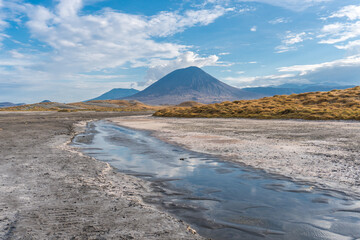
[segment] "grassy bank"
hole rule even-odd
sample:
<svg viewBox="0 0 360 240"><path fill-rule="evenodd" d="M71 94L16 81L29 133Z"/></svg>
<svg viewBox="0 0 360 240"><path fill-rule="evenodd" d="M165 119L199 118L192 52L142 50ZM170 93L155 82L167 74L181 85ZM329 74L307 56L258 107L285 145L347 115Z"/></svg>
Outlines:
<svg viewBox="0 0 360 240"><path fill-rule="evenodd" d="M360 86L343 90L333 90L329 92L316 92L297 94L276 96L253 100L245 100L230 102L226 102L190 107L171 107L159 110L153 116L168 117L201 117L212 118L216 117L235 118L281 119L297 119L320 120L360 120Z"/></svg>

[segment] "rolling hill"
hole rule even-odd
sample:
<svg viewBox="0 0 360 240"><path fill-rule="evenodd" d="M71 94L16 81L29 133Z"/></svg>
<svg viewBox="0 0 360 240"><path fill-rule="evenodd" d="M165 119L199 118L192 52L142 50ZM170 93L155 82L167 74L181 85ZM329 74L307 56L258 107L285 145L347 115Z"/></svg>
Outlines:
<svg viewBox="0 0 360 240"><path fill-rule="evenodd" d="M179 69L172 72L162 78L142 91L130 97L123 98L125 99L131 99L140 101L149 104L159 105L160 104L176 105L188 101L194 101L202 103L210 103L226 101L231 101L241 99L253 99L261 97L262 95L257 93L249 92L230 86L220 81L197 67L187 67L189 68Z"/></svg>
<svg viewBox="0 0 360 240"><path fill-rule="evenodd" d="M225 102L200 106L195 106L190 108L176 107L171 107L157 111L153 116L170 117L206 117L247 118L270 119L298 119L321 120L328 120L332 119L339 120L360 120L360 86L343 90L334 90L327 92L315 92L287 95L278 95L255 100L229 101Z"/></svg>

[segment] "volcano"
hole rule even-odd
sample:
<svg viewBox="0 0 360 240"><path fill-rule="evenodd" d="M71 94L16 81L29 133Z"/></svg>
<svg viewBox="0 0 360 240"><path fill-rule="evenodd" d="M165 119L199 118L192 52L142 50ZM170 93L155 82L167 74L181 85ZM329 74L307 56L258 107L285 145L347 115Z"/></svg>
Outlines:
<svg viewBox="0 0 360 240"><path fill-rule="evenodd" d="M197 67L187 67L189 68L179 69L168 74L142 91L123 99L136 100L149 104L156 105L166 104L173 105L188 101L194 101L202 103L212 103L245 99L255 99L263 96L261 94L242 90L228 85L224 83Z"/></svg>

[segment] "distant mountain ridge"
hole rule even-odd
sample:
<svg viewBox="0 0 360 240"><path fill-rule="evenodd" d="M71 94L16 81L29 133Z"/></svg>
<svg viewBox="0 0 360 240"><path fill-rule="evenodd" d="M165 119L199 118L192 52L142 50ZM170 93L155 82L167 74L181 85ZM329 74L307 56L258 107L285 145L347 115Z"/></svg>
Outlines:
<svg viewBox="0 0 360 240"><path fill-rule="evenodd" d="M179 69L168 74L142 91L124 99L131 99L140 101L149 104L178 104L187 101L196 101L202 103L210 103L236 100L243 99L253 99L261 97L261 94L246 91L228 85L220 81L197 67L187 67L189 68Z"/></svg>
<svg viewBox="0 0 360 240"><path fill-rule="evenodd" d="M121 99L135 94L139 92L138 90L131 88L132 89L115 88L105 93L98 97L88 100L86 101L101 100L112 100Z"/></svg>
<svg viewBox="0 0 360 240"><path fill-rule="evenodd" d="M17 104L9 102L0 102L0 108L12 107L17 106L25 105L25 103L19 103Z"/></svg>
<svg viewBox="0 0 360 240"><path fill-rule="evenodd" d="M86 101L103 100L117 100L121 99L132 100L137 100L147 104L158 105L176 105L184 102L195 101L201 103L213 103L226 101L247 100L278 95L285 95L305 93L307 92L328 91L335 89L345 89L355 87L351 85L343 86L332 83L312 84L294 84L290 83L277 86L257 87L238 89L218 80L201 69L197 67L187 67L189 68L180 69L173 71L157 81L142 91L131 89L115 88L110 91L105 93L100 96Z"/></svg>
<svg viewBox="0 0 360 240"><path fill-rule="evenodd" d="M243 88L243 90L256 93L261 94L264 96L285 95L297 94L311 92L315 92L319 91L324 92L330 91L336 89L341 90L355 87L355 85L344 85L318 84L320 85L314 84L305 84L301 85L295 84L285 84L277 86L259 87L247 88Z"/></svg>

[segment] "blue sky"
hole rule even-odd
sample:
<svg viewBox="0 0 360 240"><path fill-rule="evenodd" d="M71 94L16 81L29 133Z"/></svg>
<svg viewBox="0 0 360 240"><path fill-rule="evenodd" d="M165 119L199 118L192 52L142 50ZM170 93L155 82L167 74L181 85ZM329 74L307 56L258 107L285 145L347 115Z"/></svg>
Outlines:
<svg viewBox="0 0 360 240"><path fill-rule="evenodd" d="M360 2L352 0L201 0L194 1L186 0L151 1L146 0L0 0L0 101L23 102L30 103L48 99L61 102L69 102L90 99L113 88L136 88L141 90L166 74L176 69L191 66L198 66L224 82L237 87L247 87L277 85L285 83L305 83L360 84Z"/></svg>

